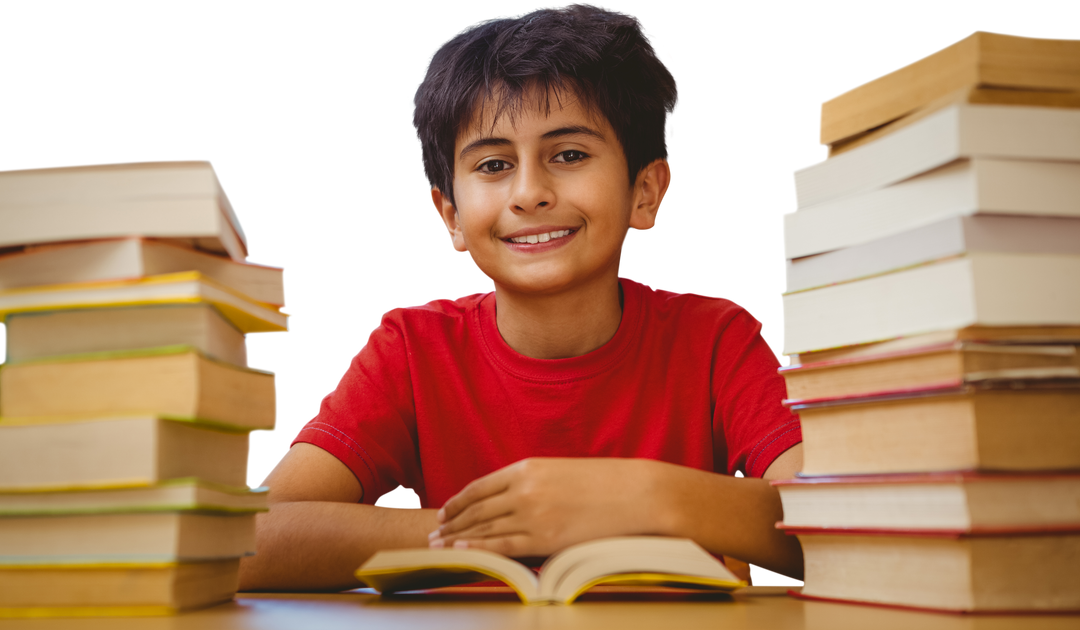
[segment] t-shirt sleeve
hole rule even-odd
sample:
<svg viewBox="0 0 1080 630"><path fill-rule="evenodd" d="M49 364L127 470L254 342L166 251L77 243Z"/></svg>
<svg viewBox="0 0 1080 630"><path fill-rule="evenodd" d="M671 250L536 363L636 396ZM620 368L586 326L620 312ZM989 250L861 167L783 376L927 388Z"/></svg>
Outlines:
<svg viewBox="0 0 1080 630"><path fill-rule="evenodd" d="M335 390L323 399L318 415L303 427L292 443L309 443L324 449L342 461L354 474L363 487L363 503L373 504L379 497L400 485L416 489L422 484L417 445L415 410L405 338L399 310L385 315L379 328L372 333L367 344L355 357Z"/></svg>
<svg viewBox="0 0 1080 630"><path fill-rule="evenodd" d="M760 334L761 324L745 311L740 309L722 329L713 359L713 389L715 397L714 422L715 444L719 445L716 462L726 461L728 475L740 470L748 477L761 477L779 455L802 441L799 418L781 404L786 395L786 387L782 377L778 374L779 362Z"/></svg>

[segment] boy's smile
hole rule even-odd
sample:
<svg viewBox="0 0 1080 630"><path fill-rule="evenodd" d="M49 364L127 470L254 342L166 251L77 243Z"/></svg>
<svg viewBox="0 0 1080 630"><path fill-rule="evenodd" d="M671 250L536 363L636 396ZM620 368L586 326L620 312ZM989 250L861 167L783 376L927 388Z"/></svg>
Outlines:
<svg viewBox="0 0 1080 630"><path fill-rule="evenodd" d="M616 282L622 243L628 227L651 228L659 199L650 204L642 193L642 175L632 188L623 147L606 119L587 110L571 91L550 94L551 112L545 115L538 98L527 98L521 111L500 116L492 125L493 103L485 103L478 117L459 135L455 147L454 190L456 208L436 189L432 195L459 251L468 251L482 271L494 280L497 289L521 294L552 295L599 282Z"/></svg>

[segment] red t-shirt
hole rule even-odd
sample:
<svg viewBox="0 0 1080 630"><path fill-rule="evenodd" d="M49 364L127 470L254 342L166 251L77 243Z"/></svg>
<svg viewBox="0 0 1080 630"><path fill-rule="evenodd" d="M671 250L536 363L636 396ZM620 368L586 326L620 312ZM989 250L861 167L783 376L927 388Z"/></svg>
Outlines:
<svg viewBox="0 0 1080 630"><path fill-rule="evenodd" d="M502 339L495 322L496 294L492 293L390 311L354 360L335 391L323 399L319 415L303 428L294 442L311 443L333 454L350 468L364 488L363 502L370 504L399 484L417 491L423 507L438 507L474 479L527 457L624 457L649 458L715 472L760 477L777 456L802 440L799 420L780 404L786 393L775 357L759 335L760 325L746 311L727 300L660 291L623 279L623 314L618 331L605 345L583 356L552 360L532 359L516 352Z"/></svg>

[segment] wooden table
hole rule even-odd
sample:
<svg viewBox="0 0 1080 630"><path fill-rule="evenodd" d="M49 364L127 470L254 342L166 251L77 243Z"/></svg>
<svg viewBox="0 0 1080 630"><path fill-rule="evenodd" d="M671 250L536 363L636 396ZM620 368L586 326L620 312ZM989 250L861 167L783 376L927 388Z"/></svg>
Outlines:
<svg viewBox="0 0 1080 630"><path fill-rule="evenodd" d="M240 594L234 602L167 618L0 620L1 630L87 629L131 630L211 630L220 629L269 630L401 629L428 628L473 630L604 629L668 628L691 630L698 628L733 630L1000 630L1004 629L1045 630L1080 629L1080 616L965 616L908 612L870 607L798 601L784 595L785 589L774 587L751 587L732 596L703 595L668 597L650 594L643 602L618 593L587 594L583 600L569 606L524 606L510 593L496 589L464 595L440 596L429 594L382 598L368 591L333 594Z"/></svg>

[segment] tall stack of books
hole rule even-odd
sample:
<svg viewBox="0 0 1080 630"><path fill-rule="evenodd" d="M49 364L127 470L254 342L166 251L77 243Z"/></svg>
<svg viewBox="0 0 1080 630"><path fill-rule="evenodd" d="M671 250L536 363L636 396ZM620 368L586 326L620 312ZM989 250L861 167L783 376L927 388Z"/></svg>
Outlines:
<svg viewBox="0 0 1080 630"><path fill-rule="evenodd" d="M168 614L231 599L237 587L239 558L254 552L254 513L266 510L266 489L251 491L246 486L248 432L273 428L275 412L274 375L247 368L244 333L284 330L282 270L245 263L247 241L209 163L200 162L113 165L0 173L0 316L6 324L7 360L0 370L0 617Z"/></svg>
<svg viewBox="0 0 1080 630"><path fill-rule="evenodd" d="M1042 40L980 33L824 104L821 139L831 148L828 160L796 173L798 211L786 217L788 292L784 297L789 406L801 416L806 460L801 478L777 483L784 507L784 529L800 537L806 560L804 597L959 612L1080 611L1080 206L1080 41Z"/></svg>

